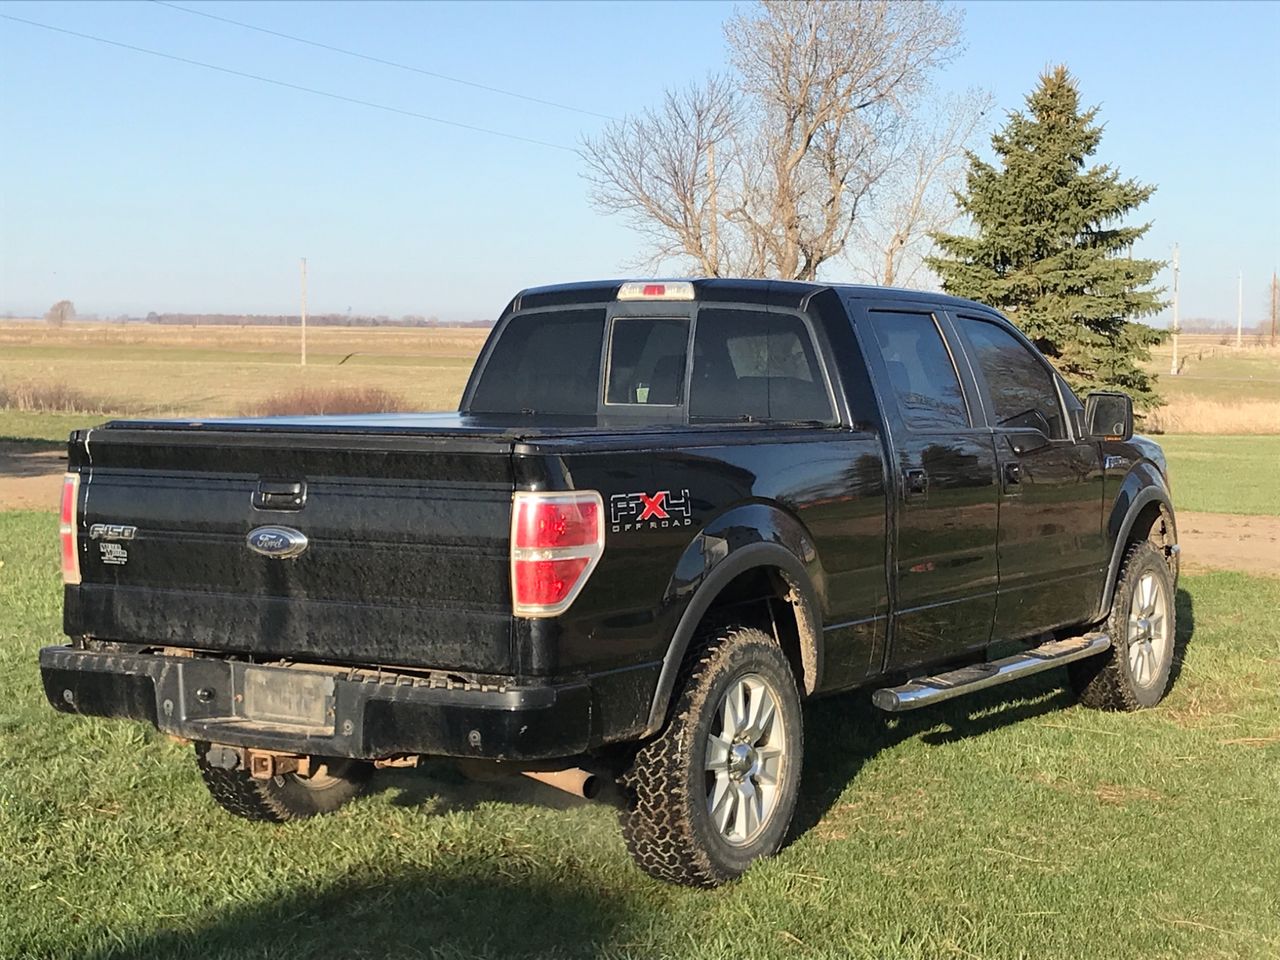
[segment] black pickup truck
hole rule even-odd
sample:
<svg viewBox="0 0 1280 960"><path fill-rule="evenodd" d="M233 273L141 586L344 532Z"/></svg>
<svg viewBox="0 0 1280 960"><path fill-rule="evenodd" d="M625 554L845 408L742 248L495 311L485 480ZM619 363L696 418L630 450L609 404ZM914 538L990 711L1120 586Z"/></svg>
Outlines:
<svg viewBox="0 0 1280 960"><path fill-rule="evenodd" d="M580 794L614 778L627 845L643 870L670 881L714 886L780 848L798 797L805 697L863 688L883 711L906 711L1061 665L1086 705L1127 711L1157 704L1171 681L1178 546L1164 459L1156 444L1134 436L1128 397L1093 393L1083 405L1027 339L990 307L940 295L867 287L747 280L585 282L523 291L504 310L475 365L457 413L187 421L118 421L72 434L60 521L67 643L40 651L46 697L62 712L140 719L193 743L200 770L215 800L243 818L281 820L331 811L356 794L375 768L439 756L531 775Z"/></svg>

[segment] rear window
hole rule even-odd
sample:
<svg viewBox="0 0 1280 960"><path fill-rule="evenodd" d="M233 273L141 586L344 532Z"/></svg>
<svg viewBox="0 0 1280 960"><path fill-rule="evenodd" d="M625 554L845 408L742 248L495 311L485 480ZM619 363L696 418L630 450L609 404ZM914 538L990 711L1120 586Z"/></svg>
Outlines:
<svg viewBox="0 0 1280 960"><path fill-rule="evenodd" d="M602 309L555 311L514 315L502 331L480 375L468 410L473 413L595 415L600 391L600 359L606 315Z"/></svg>
<svg viewBox="0 0 1280 960"><path fill-rule="evenodd" d="M613 322L610 343L606 403L613 405L678 406L682 403L687 354L688 320L676 318L638 318L616 317Z"/></svg>
<svg viewBox="0 0 1280 960"><path fill-rule="evenodd" d="M798 316L746 310L700 309L695 333L693 375L690 390L690 418L696 420L794 420L830 422L833 418L832 406L808 329Z"/></svg>

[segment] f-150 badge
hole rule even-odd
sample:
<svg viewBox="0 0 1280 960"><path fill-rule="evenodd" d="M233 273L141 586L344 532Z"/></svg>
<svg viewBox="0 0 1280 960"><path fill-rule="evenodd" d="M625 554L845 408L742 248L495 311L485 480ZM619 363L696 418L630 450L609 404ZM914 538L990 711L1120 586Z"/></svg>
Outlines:
<svg viewBox="0 0 1280 960"><path fill-rule="evenodd" d="M661 490L651 494L644 492L617 494L610 496L610 513L612 532L643 529L657 529L692 525L690 494L687 488L679 491Z"/></svg>

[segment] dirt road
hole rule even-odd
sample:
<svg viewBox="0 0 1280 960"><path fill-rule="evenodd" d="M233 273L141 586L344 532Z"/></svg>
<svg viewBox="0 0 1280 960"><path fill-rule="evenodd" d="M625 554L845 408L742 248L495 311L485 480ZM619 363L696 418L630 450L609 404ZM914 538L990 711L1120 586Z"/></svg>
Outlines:
<svg viewBox="0 0 1280 960"><path fill-rule="evenodd" d="M1179 512L1178 522L1184 570L1230 569L1255 574L1280 576L1280 516L1247 516L1207 513ZM56 510L66 454L61 447L0 442L0 509Z"/></svg>

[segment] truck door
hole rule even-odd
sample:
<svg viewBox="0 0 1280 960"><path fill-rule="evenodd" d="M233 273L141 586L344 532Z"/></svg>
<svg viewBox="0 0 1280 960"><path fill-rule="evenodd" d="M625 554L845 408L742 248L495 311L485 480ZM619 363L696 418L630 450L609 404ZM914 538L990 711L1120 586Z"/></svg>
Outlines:
<svg viewBox="0 0 1280 960"><path fill-rule="evenodd" d="M1077 438L1056 376L1044 357L1002 320L957 312L955 323L964 340L995 440L1001 480L999 535L999 591L994 638L1019 639L1064 626L1083 623L1096 609L1107 559L1103 527L1103 472L1099 444Z"/></svg>
<svg viewBox="0 0 1280 960"><path fill-rule="evenodd" d="M990 641L997 589L997 464L991 431L984 425L973 394L976 389L967 366L957 365L947 339L954 336L946 316L924 304L893 302L869 303L857 322L891 439L893 464L897 482L893 562L896 601L887 668L931 662L986 645Z"/></svg>

